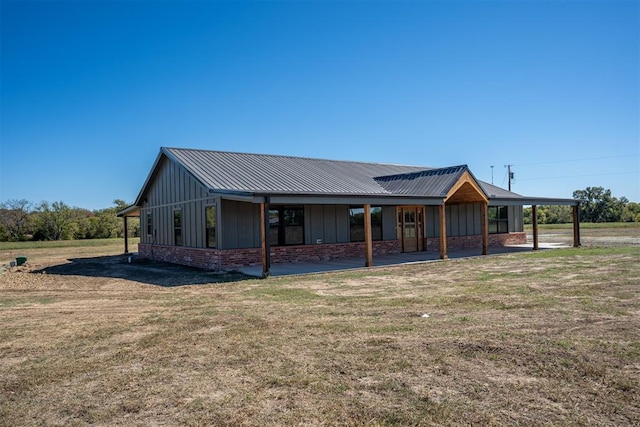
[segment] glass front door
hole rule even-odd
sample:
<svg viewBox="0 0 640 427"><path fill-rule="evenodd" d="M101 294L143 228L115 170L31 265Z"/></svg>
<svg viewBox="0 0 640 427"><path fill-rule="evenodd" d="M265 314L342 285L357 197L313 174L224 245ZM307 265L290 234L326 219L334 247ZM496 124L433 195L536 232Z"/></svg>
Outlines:
<svg viewBox="0 0 640 427"><path fill-rule="evenodd" d="M423 250L423 220L424 216L422 207L409 206L411 207L398 207L397 212L398 215L397 234L402 243L402 248L403 252L413 252Z"/></svg>

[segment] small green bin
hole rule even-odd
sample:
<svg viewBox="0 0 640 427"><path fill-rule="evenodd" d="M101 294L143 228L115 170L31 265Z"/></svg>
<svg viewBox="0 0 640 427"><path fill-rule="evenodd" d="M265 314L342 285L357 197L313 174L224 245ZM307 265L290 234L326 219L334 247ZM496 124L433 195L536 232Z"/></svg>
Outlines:
<svg viewBox="0 0 640 427"><path fill-rule="evenodd" d="M17 257L16 258L16 265L19 266L23 265L27 261L27 257L21 256Z"/></svg>

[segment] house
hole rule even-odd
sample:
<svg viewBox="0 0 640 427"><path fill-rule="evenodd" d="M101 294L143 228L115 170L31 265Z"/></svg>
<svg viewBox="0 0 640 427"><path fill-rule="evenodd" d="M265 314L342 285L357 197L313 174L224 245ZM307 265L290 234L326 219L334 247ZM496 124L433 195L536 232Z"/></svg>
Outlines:
<svg viewBox="0 0 640 427"><path fill-rule="evenodd" d="M578 200L556 199L522 196L476 179L466 165L438 168L241 153L162 147L134 204L118 214L126 219L130 216L141 216L141 239L138 252L141 257L210 269L231 269L251 265L263 265L263 275L268 275L271 263L308 262L351 257L364 257L366 267L372 265L374 256L416 251L440 251L440 258L447 258L448 249L475 248L487 255L490 247L526 243L526 235L523 228L523 205L552 205L574 205L574 244L579 245ZM534 249L537 249L537 228L534 223Z"/></svg>

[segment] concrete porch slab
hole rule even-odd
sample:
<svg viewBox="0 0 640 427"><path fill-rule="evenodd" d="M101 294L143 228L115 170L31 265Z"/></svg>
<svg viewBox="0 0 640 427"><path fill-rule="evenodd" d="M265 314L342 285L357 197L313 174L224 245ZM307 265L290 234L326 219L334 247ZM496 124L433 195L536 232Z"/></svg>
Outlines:
<svg viewBox="0 0 640 427"><path fill-rule="evenodd" d="M280 263L271 265L271 276L302 275L364 268L364 258L349 258L339 260L321 261L310 263ZM374 267L380 267L416 263L422 263L440 261L439 252L417 252L388 255L374 257L373 261ZM494 248L490 248L488 256L512 253L532 251L532 244L526 244ZM481 249L468 249L464 250L449 251L449 259L464 258L482 256ZM262 277L262 266L251 266L237 269L243 273L251 276ZM538 249L542 250L570 246L551 243L541 244Z"/></svg>

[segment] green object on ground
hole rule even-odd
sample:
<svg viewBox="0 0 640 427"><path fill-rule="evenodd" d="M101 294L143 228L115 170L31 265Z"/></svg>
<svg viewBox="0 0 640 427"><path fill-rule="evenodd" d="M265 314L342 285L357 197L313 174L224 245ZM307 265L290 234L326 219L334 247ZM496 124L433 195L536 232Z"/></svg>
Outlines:
<svg viewBox="0 0 640 427"><path fill-rule="evenodd" d="M16 258L16 265L19 266L23 265L27 260L27 257L21 256L17 257Z"/></svg>

